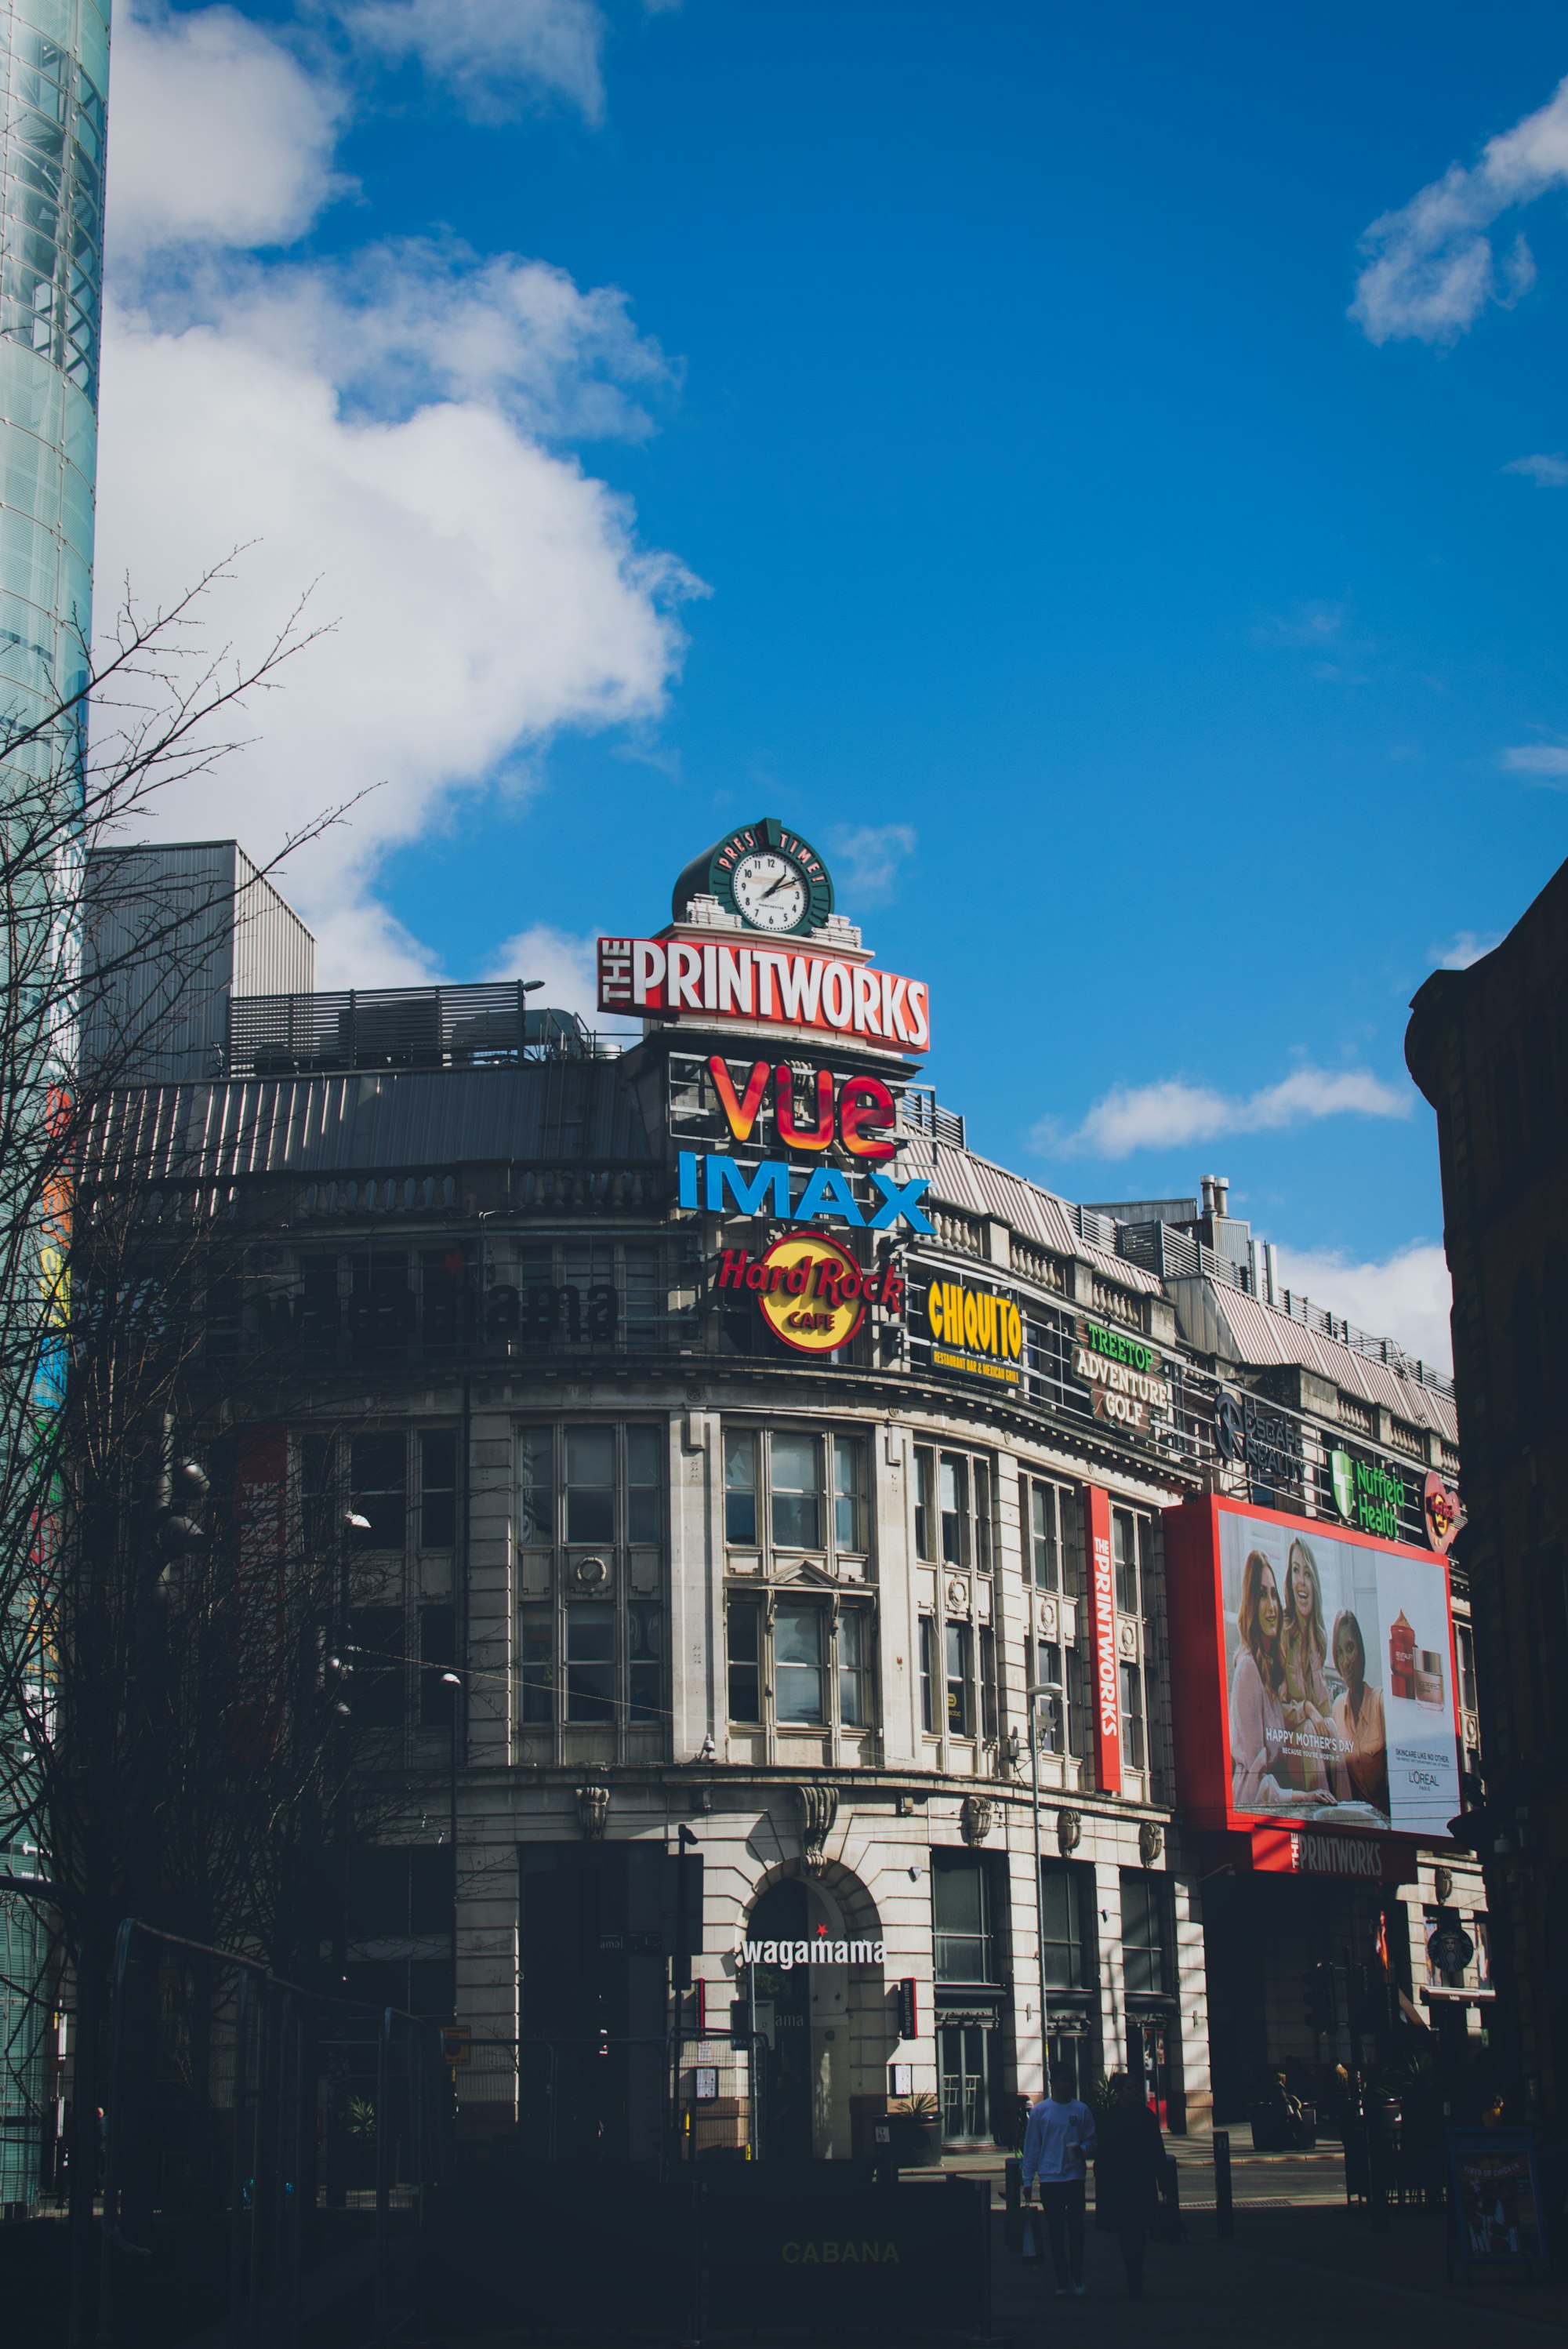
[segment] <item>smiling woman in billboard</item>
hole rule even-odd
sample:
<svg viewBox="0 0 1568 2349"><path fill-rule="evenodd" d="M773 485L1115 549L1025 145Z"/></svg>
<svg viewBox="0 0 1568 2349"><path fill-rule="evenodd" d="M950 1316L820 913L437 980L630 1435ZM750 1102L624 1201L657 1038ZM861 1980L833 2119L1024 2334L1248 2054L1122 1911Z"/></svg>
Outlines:
<svg viewBox="0 0 1568 2349"><path fill-rule="evenodd" d="M1280 1653L1281 1608L1273 1566L1261 1549L1249 1552L1243 1566L1237 1624L1240 1640L1229 1698L1233 1803L1238 1811L1281 1808L1292 1799L1289 1788L1280 1782L1286 1775L1282 1748L1285 1724L1282 1699L1284 1677Z"/></svg>
<svg viewBox="0 0 1568 2349"><path fill-rule="evenodd" d="M1390 1806L1384 1709L1380 1691L1366 1682L1366 1645L1359 1622L1354 1612L1345 1609L1336 1619L1333 1633L1333 1657L1336 1670L1346 1684L1333 1706L1333 1723L1342 1744L1351 1797L1367 1804L1387 1817Z"/></svg>
<svg viewBox="0 0 1568 2349"><path fill-rule="evenodd" d="M1287 1557L1285 1599L1279 1646L1283 1677L1283 1713L1289 1738L1281 1762L1295 1792L1328 1795L1336 1791L1331 1784L1331 1762L1336 1745L1324 1665L1328 1651L1318 1569L1313 1550L1299 1537L1292 1541Z"/></svg>

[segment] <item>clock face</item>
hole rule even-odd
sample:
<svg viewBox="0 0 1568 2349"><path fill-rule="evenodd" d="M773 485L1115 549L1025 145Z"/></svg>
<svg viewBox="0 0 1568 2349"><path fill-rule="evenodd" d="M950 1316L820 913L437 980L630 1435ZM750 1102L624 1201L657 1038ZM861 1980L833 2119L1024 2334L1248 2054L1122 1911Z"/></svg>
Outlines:
<svg viewBox="0 0 1568 2349"><path fill-rule="evenodd" d="M807 913L810 894L807 879L792 858L768 848L747 854L735 867L731 885L736 906L748 924L763 930L786 931L795 928Z"/></svg>

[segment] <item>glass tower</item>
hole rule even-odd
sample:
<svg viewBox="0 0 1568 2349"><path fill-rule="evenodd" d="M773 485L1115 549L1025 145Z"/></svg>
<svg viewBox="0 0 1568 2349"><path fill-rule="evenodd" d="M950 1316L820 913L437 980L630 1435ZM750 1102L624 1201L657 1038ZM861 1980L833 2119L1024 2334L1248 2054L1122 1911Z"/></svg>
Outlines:
<svg viewBox="0 0 1568 2349"><path fill-rule="evenodd" d="M110 0L0 0L0 719L26 725L82 689L90 627ZM46 1917L26 1895L0 1892L0 2204L32 2203L39 2189L45 2140L46 2048L50 2039ZM39 1874L36 1834L0 1816L0 1874ZM15 761L38 777L73 773L57 740L41 742ZM14 1410L5 1410L5 1441L24 1440ZM9 1636L29 1640L33 1627L13 1620ZM6 805L5 767L0 765L0 823ZM70 1081L57 1055L49 1082ZM16 1725L0 1720L0 1739L16 1734ZM35 1391L34 1408L48 1408L49 1397Z"/></svg>

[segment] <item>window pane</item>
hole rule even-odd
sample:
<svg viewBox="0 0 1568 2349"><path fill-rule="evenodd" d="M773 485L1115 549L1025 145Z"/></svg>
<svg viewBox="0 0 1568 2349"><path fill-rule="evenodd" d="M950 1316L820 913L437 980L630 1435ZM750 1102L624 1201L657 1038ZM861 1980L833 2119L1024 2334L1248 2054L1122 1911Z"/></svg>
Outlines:
<svg viewBox="0 0 1568 2349"><path fill-rule="evenodd" d="M419 1440L420 1490L420 1545L425 1548L452 1547L457 1537L457 1435L455 1431L428 1431L421 1433Z"/></svg>
<svg viewBox="0 0 1568 2349"><path fill-rule="evenodd" d="M935 1674L935 1630L934 1619L923 1616L920 1619L920 1664L922 1723L925 1734L934 1734L936 1727L934 1687Z"/></svg>
<svg viewBox="0 0 1568 2349"><path fill-rule="evenodd" d="M1047 1988L1071 1990L1090 1987L1091 1978L1086 1934L1087 1917L1080 1878L1068 1864L1047 1862L1042 1865L1042 1903L1044 1914Z"/></svg>
<svg viewBox="0 0 1568 2349"><path fill-rule="evenodd" d="M967 1463L954 1455L944 1454L940 1458L939 1483L941 1522L941 1553L944 1563L962 1567L967 1563Z"/></svg>
<svg viewBox="0 0 1568 2349"><path fill-rule="evenodd" d="M934 1459L929 1450L917 1447L915 1451L915 1554L923 1560L934 1557Z"/></svg>
<svg viewBox="0 0 1568 2349"><path fill-rule="evenodd" d="M863 1439L840 1437L834 1439L835 1542L841 1552L862 1553L868 1546L865 1532L866 1458Z"/></svg>
<svg viewBox="0 0 1568 2349"><path fill-rule="evenodd" d="M1037 1700L1036 1714L1042 1751L1054 1754L1066 1753L1065 1696L1062 1682L1062 1651L1059 1643L1040 1641L1036 1644L1036 1684L1049 1692Z"/></svg>
<svg viewBox="0 0 1568 2349"><path fill-rule="evenodd" d="M657 1542L662 1537L661 1485L661 1431L651 1427L631 1426L626 1429L626 1446L628 1490L627 1540L634 1544Z"/></svg>
<svg viewBox="0 0 1568 2349"><path fill-rule="evenodd" d="M628 1608L629 1700L628 1717L632 1723L655 1723L662 1713L662 1608L657 1602L634 1601Z"/></svg>
<svg viewBox="0 0 1568 2349"><path fill-rule="evenodd" d="M1078 1760L1086 1760L1090 1751L1089 1678L1086 1659L1080 1648L1074 1646L1068 1649L1065 1655L1068 1711L1068 1752Z"/></svg>
<svg viewBox="0 0 1568 2349"><path fill-rule="evenodd" d="M971 1715L969 1687L970 1630L966 1624L949 1622L946 1627L946 1718L949 1733L965 1736L969 1733Z"/></svg>
<svg viewBox="0 0 1568 2349"><path fill-rule="evenodd" d="M534 1428L519 1432L519 1540L527 1545L551 1544L553 1538L552 1430Z"/></svg>
<svg viewBox="0 0 1568 2349"><path fill-rule="evenodd" d="M986 1875L983 1863L965 1861L934 1868L932 1875L935 1978L942 1982L988 1982L993 1974L988 1921Z"/></svg>
<svg viewBox="0 0 1568 2349"><path fill-rule="evenodd" d="M820 1542L820 1449L815 1437L775 1432L771 1439L772 1508L773 1540L776 1546L787 1547L816 1547Z"/></svg>
<svg viewBox="0 0 1568 2349"><path fill-rule="evenodd" d="M351 1443L351 1509L369 1521L369 1530L359 1532L356 1538L361 1547L402 1551L405 1542L407 1513L407 1452L404 1435L400 1433L356 1436Z"/></svg>
<svg viewBox="0 0 1568 2349"><path fill-rule="evenodd" d="M418 1617L420 1678L419 1699L419 1723L425 1728L449 1727L455 1719L457 1689L441 1676L455 1665L455 1611L449 1604L421 1607Z"/></svg>
<svg viewBox="0 0 1568 2349"><path fill-rule="evenodd" d="M1113 1511L1111 1515L1112 1547L1115 1570L1116 1603L1120 1611L1130 1614L1139 1613L1138 1574L1133 1517L1127 1512Z"/></svg>
<svg viewBox="0 0 1568 2349"><path fill-rule="evenodd" d="M975 1563L981 1572L989 1572L991 1568L991 1495L990 1471L988 1464L977 1461L974 1465Z"/></svg>
<svg viewBox="0 0 1568 2349"><path fill-rule="evenodd" d="M839 1661L840 1717L842 1726L862 1727L868 1724L867 1669L869 1661L868 1617L860 1608L851 1608L841 1614L838 1631Z"/></svg>
<svg viewBox="0 0 1568 2349"><path fill-rule="evenodd" d="M521 1611L521 1718L525 1724L551 1723L554 1715L552 1611L549 1605L524 1605Z"/></svg>
<svg viewBox="0 0 1568 2349"><path fill-rule="evenodd" d="M566 1539L570 1542L613 1542L614 1536L614 1433L610 1428L568 1429L566 1435Z"/></svg>
<svg viewBox="0 0 1568 2349"><path fill-rule="evenodd" d="M1141 1696L1141 1673L1137 1664L1123 1662L1119 1668L1121 1687L1122 1740L1126 1759L1131 1767L1143 1768L1144 1745Z"/></svg>
<svg viewBox="0 0 1568 2349"><path fill-rule="evenodd" d="M754 1431L725 1430L726 1537L729 1543L753 1545L758 1539L757 1502L757 1436Z"/></svg>
<svg viewBox="0 0 1568 2349"><path fill-rule="evenodd" d="M823 1611L819 1606L790 1602L779 1606L775 1625L775 1680L779 1720L819 1725L825 1721L821 1661Z"/></svg>
<svg viewBox="0 0 1568 2349"><path fill-rule="evenodd" d="M352 1610L349 1619L350 1661L349 1701L353 1723L359 1728L392 1728L403 1725L405 1704L406 1619L401 1607L369 1607Z"/></svg>
<svg viewBox="0 0 1568 2349"><path fill-rule="evenodd" d="M612 1603L575 1603L566 1611L566 1716L569 1722L608 1723L614 1721L615 1609Z"/></svg>
<svg viewBox="0 0 1568 2349"><path fill-rule="evenodd" d="M1034 1581L1038 1589L1055 1592L1058 1588L1056 1493L1054 1487L1036 1482L1031 1486L1030 1528Z"/></svg>
<svg viewBox="0 0 1568 2349"><path fill-rule="evenodd" d="M746 1723L761 1722L759 1651L760 1609L755 1600L730 1601L727 1609L728 1692L728 1715L732 1721Z"/></svg>
<svg viewBox="0 0 1568 2349"><path fill-rule="evenodd" d="M980 1681L982 1736L994 1741L997 1734L996 1651L995 1630L989 1626L981 1626L979 1638Z"/></svg>

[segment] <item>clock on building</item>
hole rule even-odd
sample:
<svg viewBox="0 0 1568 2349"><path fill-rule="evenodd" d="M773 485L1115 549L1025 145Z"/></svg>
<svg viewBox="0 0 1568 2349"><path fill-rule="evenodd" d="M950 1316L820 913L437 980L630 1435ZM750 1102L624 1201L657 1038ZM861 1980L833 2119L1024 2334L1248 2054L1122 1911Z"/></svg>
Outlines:
<svg viewBox="0 0 1568 2349"><path fill-rule="evenodd" d="M693 898L708 895L751 929L779 935L806 935L825 921L834 909L833 886L824 861L810 843L772 817L739 827L688 864L678 878L673 895L673 918L684 923Z"/></svg>

